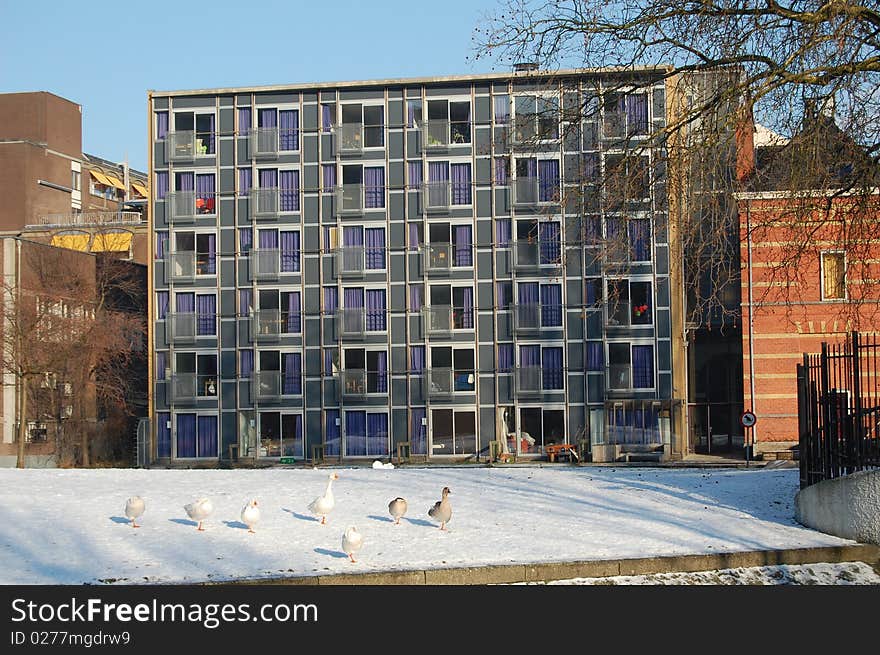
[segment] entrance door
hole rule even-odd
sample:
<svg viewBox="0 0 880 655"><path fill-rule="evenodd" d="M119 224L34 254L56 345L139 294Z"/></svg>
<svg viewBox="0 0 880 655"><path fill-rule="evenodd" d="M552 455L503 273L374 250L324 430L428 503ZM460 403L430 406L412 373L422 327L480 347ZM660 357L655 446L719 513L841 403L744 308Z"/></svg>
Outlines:
<svg viewBox="0 0 880 655"><path fill-rule="evenodd" d="M527 454L531 453L538 454L542 453L545 445L566 443L565 432L565 414L563 409L547 409L540 407L520 407L519 436L517 447L521 454Z"/></svg>
<svg viewBox="0 0 880 655"><path fill-rule="evenodd" d="M288 457L303 458L303 433L302 414L273 411L260 412L260 446L259 453L260 457Z"/></svg>
<svg viewBox="0 0 880 655"><path fill-rule="evenodd" d="M431 455L470 455L476 453L476 412L472 410L456 410L448 407L448 409L431 409Z"/></svg>

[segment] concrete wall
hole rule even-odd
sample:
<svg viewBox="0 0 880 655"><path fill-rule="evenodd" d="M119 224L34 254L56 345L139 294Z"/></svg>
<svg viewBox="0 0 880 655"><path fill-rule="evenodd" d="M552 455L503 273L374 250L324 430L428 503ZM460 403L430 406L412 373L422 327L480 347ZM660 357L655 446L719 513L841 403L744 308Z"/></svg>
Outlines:
<svg viewBox="0 0 880 655"><path fill-rule="evenodd" d="M796 519L805 526L840 537L867 543L880 544L880 470L858 472L847 476L818 483L800 491L796 497Z"/></svg>

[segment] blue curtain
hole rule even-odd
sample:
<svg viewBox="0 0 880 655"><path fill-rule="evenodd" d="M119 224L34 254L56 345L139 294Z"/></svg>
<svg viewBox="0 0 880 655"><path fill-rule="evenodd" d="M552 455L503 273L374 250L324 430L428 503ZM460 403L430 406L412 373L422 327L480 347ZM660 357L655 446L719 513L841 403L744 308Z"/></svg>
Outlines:
<svg viewBox="0 0 880 655"><path fill-rule="evenodd" d="M561 347L546 347L542 349L542 377L543 389L564 389L563 359L563 351Z"/></svg>
<svg viewBox="0 0 880 655"><path fill-rule="evenodd" d="M198 174L195 179L196 183L196 208L198 213L205 214L212 214L216 212L215 203L215 177L213 173L211 174Z"/></svg>
<svg viewBox="0 0 880 655"><path fill-rule="evenodd" d="M252 376L254 364L254 354L252 350L240 350L240 370L239 374L241 378L249 378Z"/></svg>
<svg viewBox="0 0 880 655"><path fill-rule="evenodd" d="M361 226L345 226L343 229L343 247L359 247L363 246L363 232Z"/></svg>
<svg viewBox="0 0 880 655"><path fill-rule="evenodd" d="M387 358L387 352L379 352L377 355L377 393L387 393L388 390L387 385L388 381Z"/></svg>
<svg viewBox="0 0 880 655"><path fill-rule="evenodd" d="M512 226L511 219L496 219L496 242L497 247L502 248L510 247L510 245L512 234Z"/></svg>
<svg viewBox="0 0 880 655"><path fill-rule="evenodd" d="M278 231L274 229L260 229L258 232L259 249L278 249Z"/></svg>
<svg viewBox="0 0 880 655"><path fill-rule="evenodd" d="M430 161L428 163L428 179L429 183L449 182L449 169L448 162L442 161L438 162Z"/></svg>
<svg viewBox="0 0 880 655"><path fill-rule="evenodd" d="M364 167L365 205L366 208L381 208L385 206L385 180L383 167Z"/></svg>
<svg viewBox="0 0 880 655"><path fill-rule="evenodd" d="M156 380L165 380L166 378L165 374L167 366L167 359L168 353L159 350L156 354Z"/></svg>
<svg viewBox="0 0 880 655"><path fill-rule="evenodd" d="M328 316L336 313L338 306L338 288L328 286L324 288L324 313Z"/></svg>
<svg viewBox="0 0 880 655"><path fill-rule="evenodd" d="M366 292L366 330L371 331L384 331L386 328L386 308L385 289L374 290L369 288Z"/></svg>
<svg viewBox="0 0 880 655"><path fill-rule="evenodd" d="M167 171L161 171L156 173L156 199L159 200L165 198L169 190L169 175Z"/></svg>
<svg viewBox="0 0 880 655"><path fill-rule="evenodd" d="M216 234L206 234L208 243L204 273L212 275L216 273Z"/></svg>
<svg viewBox="0 0 880 655"><path fill-rule="evenodd" d="M362 311L364 307L364 290L361 288L345 288L343 293L344 309L344 330L347 332L359 332L364 329L363 316Z"/></svg>
<svg viewBox="0 0 880 655"><path fill-rule="evenodd" d="M558 200L559 196L559 160L539 160L538 165L539 191L539 201L548 202Z"/></svg>
<svg viewBox="0 0 880 655"><path fill-rule="evenodd" d="M633 345L632 350L633 384L633 388L650 388L654 387L653 355L653 346L649 345Z"/></svg>
<svg viewBox="0 0 880 655"><path fill-rule="evenodd" d="M176 457L180 458L185 457L196 457L196 414L177 414L176 442Z"/></svg>
<svg viewBox="0 0 880 655"><path fill-rule="evenodd" d="M167 248L168 242L168 231L156 231L156 259L164 259Z"/></svg>
<svg viewBox="0 0 880 655"><path fill-rule="evenodd" d="M410 250L418 250L422 243L420 236L420 232L421 224L417 223L409 223L408 245Z"/></svg>
<svg viewBox="0 0 880 655"><path fill-rule="evenodd" d="M539 367L541 364L541 349L540 345L522 345L520 348L520 366L525 368L530 367Z"/></svg>
<svg viewBox="0 0 880 655"><path fill-rule="evenodd" d="M258 172L260 188L263 189L273 189L278 188L277 178L278 180L277 169L260 169Z"/></svg>
<svg viewBox="0 0 880 655"><path fill-rule="evenodd" d="M246 135L251 129L251 107L242 107L238 109L239 131L239 135Z"/></svg>
<svg viewBox="0 0 880 655"><path fill-rule="evenodd" d="M423 284L414 284L410 286L410 311L415 312L419 312L423 304Z"/></svg>
<svg viewBox="0 0 880 655"><path fill-rule="evenodd" d="M471 163L461 163L459 164L451 164L450 167L452 183L452 204L457 205L466 205L471 204Z"/></svg>
<svg viewBox="0 0 880 655"><path fill-rule="evenodd" d="M644 93L628 94L625 100L627 123L627 135L639 135L647 133L648 121L647 94Z"/></svg>
<svg viewBox="0 0 880 655"><path fill-rule="evenodd" d="M557 326L562 326L562 292L561 284L548 284L540 286L541 306L541 325L544 327Z"/></svg>
<svg viewBox="0 0 880 655"><path fill-rule="evenodd" d="M195 293L176 293L176 312L183 314L195 314Z"/></svg>
<svg viewBox="0 0 880 655"><path fill-rule="evenodd" d="M463 291L462 323L462 328L468 329L472 329L474 325L473 296L473 288L465 288Z"/></svg>
<svg viewBox="0 0 880 655"><path fill-rule="evenodd" d="M241 253L249 252L252 247L253 239L253 230L249 226L244 228L239 228L239 235L240 249Z"/></svg>
<svg viewBox="0 0 880 655"><path fill-rule="evenodd" d="M260 128L275 128L277 125L277 118L276 109L272 108L268 109L258 109L258 122Z"/></svg>
<svg viewBox="0 0 880 655"><path fill-rule="evenodd" d="M367 454L366 443L366 411L349 411L345 412L345 452L347 456L363 456Z"/></svg>
<svg viewBox="0 0 880 655"><path fill-rule="evenodd" d="M322 164L322 190L326 193L330 193L334 192L336 185L336 164Z"/></svg>
<svg viewBox="0 0 880 655"><path fill-rule="evenodd" d="M371 413L367 415L367 454L372 456L381 455L387 455L388 449L388 415L385 413Z"/></svg>
<svg viewBox="0 0 880 655"><path fill-rule="evenodd" d="M239 196L247 196L252 186L252 170L249 168L239 168Z"/></svg>
<svg viewBox="0 0 880 655"><path fill-rule="evenodd" d="M523 282L518 284L518 305L537 305L539 302L539 284L536 282Z"/></svg>
<svg viewBox="0 0 880 655"><path fill-rule="evenodd" d="M538 236L540 251L540 264L552 264L561 262L561 255L560 224L556 222L543 222L538 224Z"/></svg>
<svg viewBox="0 0 880 655"><path fill-rule="evenodd" d="M282 231L280 234L280 244L281 248L280 257L280 268L281 272L296 272L300 271L300 233L297 231Z"/></svg>
<svg viewBox="0 0 880 655"><path fill-rule="evenodd" d="M179 192L189 192L194 191L194 173L176 173L175 178L175 190Z"/></svg>
<svg viewBox="0 0 880 655"><path fill-rule="evenodd" d="M650 227L650 223L648 219L634 219L630 218L628 222L630 251L631 257L633 261L651 261Z"/></svg>
<svg viewBox="0 0 880 655"><path fill-rule="evenodd" d="M419 375L423 373L425 366L425 345L412 345L410 348L411 368L413 373Z"/></svg>
<svg viewBox="0 0 880 655"><path fill-rule="evenodd" d="M169 299L169 291L158 291L156 295L157 297L157 307L158 319L162 319L166 318L168 309Z"/></svg>
<svg viewBox="0 0 880 655"><path fill-rule="evenodd" d="M330 133L332 129L332 112L333 106L328 104L321 104L322 120L322 131L325 133Z"/></svg>
<svg viewBox="0 0 880 655"><path fill-rule="evenodd" d="M284 151L299 150L298 115L298 110L279 110L279 149Z"/></svg>
<svg viewBox="0 0 880 655"><path fill-rule="evenodd" d="M510 309L510 304L512 300L512 282L508 281L496 282L497 304L496 309L500 311Z"/></svg>
<svg viewBox="0 0 880 655"><path fill-rule="evenodd" d="M294 292L287 292L288 300L288 312L286 328L285 332L292 333L299 333L302 331L301 320L300 295L299 290Z"/></svg>
<svg viewBox="0 0 880 655"><path fill-rule="evenodd" d="M217 416L198 416L198 457L212 457L216 458L218 454Z"/></svg>
<svg viewBox="0 0 880 655"><path fill-rule="evenodd" d="M586 361L586 367L588 371L604 371L603 354L603 344L599 341L593 341L591 342L587 342Z"/></svg>
<svg viewBox="0 0 880 655"><path fill-rule="evenodd" d="M157 127L156 136L157 139L164 139L167 135L169 123L169 115L167 111L162 111L160 112L156 112L156 123Z"/></svg>
<svg viewBox="0 0 880 655"><path fill-rule="evenodd" d="M409 190L417 190L421 188L422 184L423 175L422 162L420 161L409 161L407 166Z"/></svg>
<svg viewBox="0 0 880 655"><path fill-rule="evenodd" d="M302 393L301 362L301 353L284 353L283 370L284 370L282 384L282 393L286 395L292 394L297 395Z"/></svg>
<svg viewBox="0 0 880 655"><path fill-rule="evenodd" d="M472 227L469 225L456 225L454 228L454 236L455 256L454 264L457 266L473 266L472 239Z"/></svg>
<svg viewBox="0 0 880 655"><path fill-rule="evenodd" d="M495 184L499 186L506 186L509 182L509 159L506 157L495 157Z"/></svg>
<svg viewBox="0 0 880 655"><path fill-rule="evenodd" d="M325 454L329 456L338 456L340 453L340 427L336 422L340 417L339 409L329 409L325 411L325 433L324 438Z"/></svg>
<svg viewBox="0 0 880 655"><path fill-rule="evenodd" d="M299 211L299 171L284 170L280 172L280 210L286 212Z"/></svg>
<svg viewBox="0 0 880 655"><path fill-rule="evenodd" d="M169 458L171 455L171 430L170 425L171 415L167 412L160 412L156 414L157 428L157 456L160 458Z"/></svg>
<svg viewBox="0 0 880 655"><path fill-rule="evenodd" d="M426 417L426 408L422 407L414 407L411 411L411 422L409 439L411 443L411 453L415 455L427 455L427 426L423 425L423 421Z"/></svg>
<svg viewBox="0 0 880 655"><path fill-rule="evenodd" d="M514 345L511 343L502 343L498 345L498 373L509 372L513 369L514 361Z"/></svg>
<svg viewBox="0 0 880 655"><path fill-rule="evenodd" d="M366 254L366 269L385 269L385 228L365 228Z"/></svg>
<svg viewBox="0 0 880 655"><path fill-rule="evenodd" d="M241 316L245 317L250 315L250 309L252 305L252 293L251 289L239 289L239 311Z"/></svg>
<svg viewBox="0 0 880 655"><path fill-rule="evenodd" d="M197 305L197 335L216 335L216 296L207 294L203 295L201 294L196 297Z"/></svg>

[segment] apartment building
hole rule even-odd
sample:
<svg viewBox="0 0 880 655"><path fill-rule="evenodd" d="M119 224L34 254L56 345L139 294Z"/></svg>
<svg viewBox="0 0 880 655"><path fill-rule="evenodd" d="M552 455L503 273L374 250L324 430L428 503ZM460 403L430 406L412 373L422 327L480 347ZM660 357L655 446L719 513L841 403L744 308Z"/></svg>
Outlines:
<svg viewBox="0 0 880 655"><path fill-rule="evenodd" d="M297 461L336 456L344 460L389 458L401 449L426 460L485 461L493 440L523 458L541 456L549 444L581 443L600 460L631 444L673 458L688 447L681 427L684 387L674 382L674 371L684 370L672 342L681 331L672 310L680 283L670 279L670 242L664 156L646 137L666 121L667 91L660 68L634 71L522 71L500 74L149 93L152 256L150 260L151 426L152 458L160 464L213 465L221 461Z"/></svg>

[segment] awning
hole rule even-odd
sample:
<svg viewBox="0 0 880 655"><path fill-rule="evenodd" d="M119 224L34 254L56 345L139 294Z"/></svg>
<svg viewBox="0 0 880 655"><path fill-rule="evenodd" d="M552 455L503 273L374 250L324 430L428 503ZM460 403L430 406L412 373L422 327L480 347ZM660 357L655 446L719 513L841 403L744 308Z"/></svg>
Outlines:
<svg viewBox="0 0 880 655"><path fill-rule="evenodd" d="M109 179L102 173L91 168L89 171L92 177L100 183L106 186L113 186Z"/></svg>
<svg viewBox="0 0 880 655"><path fill-rule="evenodd" d="M62 234L52 236L51 245L53 246L71 249L81 251L87 251L90 238L90 234Z"/></svg>
<svg viewBox="0 0 880 655"><path fill-rule="evenodd" d="M149 192L147 188L140 184L136 183L132 183L132 187L134 188L136 192L145 198L149 196Z"/></svg>
<svg viewBox="0 0 880 655"><path fill-rule="evenodd" d="M99 233L95 235L92 246L92 252L119 251L129 251L131 244L133 235L129 232L117 232L113 233Z"/></svg>
<svg viewBox="0 0 880 655"><path fill-rule="evenodd" d="M122 181L120 181L117 177L108 174L106 177L110 184L114 187L123 191L125 191L125 186Z"/></svg>

